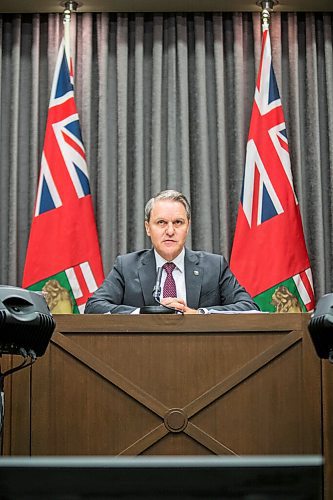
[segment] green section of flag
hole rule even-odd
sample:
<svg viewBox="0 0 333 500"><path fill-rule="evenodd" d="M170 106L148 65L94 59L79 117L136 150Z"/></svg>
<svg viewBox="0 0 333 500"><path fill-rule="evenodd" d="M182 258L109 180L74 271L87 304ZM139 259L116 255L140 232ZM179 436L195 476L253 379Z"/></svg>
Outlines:
<svg viewBox="0 0 333 500"><path fill-rule="evenodd" d="M65 272L63 271L38 282L27 288L33 291L42 291L47 282L51 280L56 280L61 287L65 288L69 292L72 302L72 312L75 314L79 314L79 310L74 297L70 283ZM49 306L50 306L47 296L46 300ZM52 313L52 309L50 307L51 311Z"/></svg>
<svg viewBox="0 0 333 500"><path fill-rule="evenodd" d="M307 310L301 298L294 280L291 278L280 283L260 294L254 297L254 300L260 308L261 311L270 312L299 312L301 311L306 312Z"/></svg>

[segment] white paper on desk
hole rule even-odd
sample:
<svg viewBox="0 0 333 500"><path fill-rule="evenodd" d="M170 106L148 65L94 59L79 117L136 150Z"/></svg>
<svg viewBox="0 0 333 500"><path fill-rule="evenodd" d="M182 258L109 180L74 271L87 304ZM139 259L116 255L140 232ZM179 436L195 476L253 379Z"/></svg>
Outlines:
<svg viewBox="0 0 333 500"><path fill-rule="evenodd" d="M261 314L265 313L264 311L252 310L245 310L247 311L239 310L221 310L209 309L209 313L212 314L254 314Z"/></svg>

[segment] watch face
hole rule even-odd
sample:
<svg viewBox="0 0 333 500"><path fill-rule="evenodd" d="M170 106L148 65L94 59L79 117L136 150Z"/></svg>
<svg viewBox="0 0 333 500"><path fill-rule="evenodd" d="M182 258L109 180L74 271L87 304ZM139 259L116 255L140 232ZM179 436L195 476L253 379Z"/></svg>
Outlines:
<svg viewBox="0 0 333 500"><path fill-rule="evenodd" d="M199 315L200 314L205 314L205 313L204 309L200 308L198 310Z"/></svg>

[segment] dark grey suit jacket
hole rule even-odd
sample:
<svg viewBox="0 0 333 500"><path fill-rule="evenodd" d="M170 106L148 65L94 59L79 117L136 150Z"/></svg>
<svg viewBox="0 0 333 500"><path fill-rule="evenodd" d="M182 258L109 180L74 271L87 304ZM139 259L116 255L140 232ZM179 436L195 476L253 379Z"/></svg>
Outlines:
<svg viewBox="0 0 333 500"><path fill-rule="evenodd" d="M113 268L102 284L87 302L84 313L132 313L135 309L148 305L157 305L152 294L156 279L156 266L154 250L150 249L131 253L117 257ZM184 262L185 266L185 276L187 300L187 306L194 309L203 308L221 310L257 310L258 308L244 288L240 286L230 269L224 257L219 255L200 251L193 251L186 249Z"/></svg>

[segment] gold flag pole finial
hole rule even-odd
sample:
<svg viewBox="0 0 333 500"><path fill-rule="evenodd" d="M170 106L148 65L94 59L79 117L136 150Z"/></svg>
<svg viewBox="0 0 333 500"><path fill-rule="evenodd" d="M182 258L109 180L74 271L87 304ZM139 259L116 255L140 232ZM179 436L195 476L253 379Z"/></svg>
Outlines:
<svg viewBox="0 0 333 500"><path fill-rule="evenodd" d="M270 24L271 16L272 11L273 13L274 6L278 4L278 0L260 0L255 3L260 6L261 6L262 10L261 13L262 27L264 28L268 28Z"/></svg>

